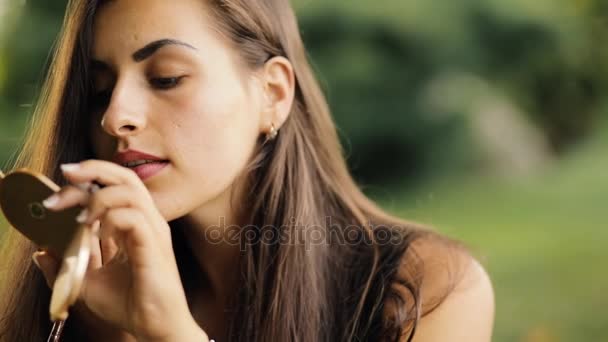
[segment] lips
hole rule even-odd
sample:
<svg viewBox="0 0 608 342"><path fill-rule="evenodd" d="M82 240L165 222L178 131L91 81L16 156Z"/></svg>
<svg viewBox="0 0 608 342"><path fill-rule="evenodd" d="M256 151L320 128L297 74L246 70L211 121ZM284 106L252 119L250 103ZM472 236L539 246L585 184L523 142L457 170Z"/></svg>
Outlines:
<svg viewBox="0 0 608 342"><path fill-rule="evenodd" d="M169 163L165 161L160 161L158 162L148 163L136 166L131 168L138 176L142 181L155 175L167 166Z"/></svg>
<svg viewBox="0 0 608 342"><path fill-rule="evenodd" d="M150 154L134 150L127 150L123 152L116 153L113 159L114 162L123 166L125 163L137 160L146 160L163 161L167 161L160 157Z"/></svg>
<svg viewBox="0 0 608 342"><path fill-rule="evenodd" d="M169 161L160 157L144 152L133 150L126 150L126 151L115 154L113 161L118 164L126 167L125 164L129 162L140 160L153 161L151 162L132 167L130 168L136 172L140 179L144 180L156 174L166 167L169 163Z"/></svg>

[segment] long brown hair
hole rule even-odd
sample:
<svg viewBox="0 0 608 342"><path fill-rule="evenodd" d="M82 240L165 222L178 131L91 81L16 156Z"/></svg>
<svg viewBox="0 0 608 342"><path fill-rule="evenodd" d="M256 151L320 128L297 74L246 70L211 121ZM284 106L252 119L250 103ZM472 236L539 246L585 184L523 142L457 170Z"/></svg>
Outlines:
<svg viewBox="0 0 608 342"><path fill-rule="evenodd" d="M242 288L235 295L229 334L229 341L340 341L395 340L404 336L412 337L419 319L427 310L422 304L420 295L422 264L412 249L413 241L432 234L428 230L387 214L363 194L350 175L327 103L310 67L294 13L288 0L207 0L218 32L226 38L250 68L258 68L273 56L284 56L292 62L297 82L293 107L277 138L269 142L260 141L249 166L244 173L250 189L239 201L243 207L244 219L252 228L247 240L241 259ZM67 184L58 170L58 164L94 158L86 132L88 123L82 113L86 111L90 84L88 64L92 38L92 22L100 1L70 0L51 66L22 149L13 167L27 167L45 174L61 185ZM50 293L40 273L32 265L30 256L37 248L11 229L6 235L1 256L5 289L0 294L0 339L8 341L40 341L50 330L48 307ZM187 273L194 261L185 252L176 250L180 271ZM76 324L67 324L65 341L76 341L84 337ZM180 219L171 223L176 247L184 246L178 227ZM304 243L280 243L280 235L304 236ZM326 236L336 237L319 243L309 242L314 229ZM269 230L273 233L271 241L261 241Z"/></svg>

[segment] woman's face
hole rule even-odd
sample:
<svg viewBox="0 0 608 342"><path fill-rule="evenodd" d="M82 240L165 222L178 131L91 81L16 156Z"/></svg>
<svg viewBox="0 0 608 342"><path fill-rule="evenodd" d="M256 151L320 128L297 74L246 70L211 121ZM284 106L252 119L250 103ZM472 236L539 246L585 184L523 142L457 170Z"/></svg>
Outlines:
<svg viewBox="0 0 608 342"><path fill-rule="evenodd" d="M141 151L169 161L168 167L144 181L166 221L178 218L195 210L212 224L222 215L226 214L227 195L252 154L254 146L264 127L261 113L263 108L259 83L238 61L238 57L228 45L213 29L202 0L120 0L107 3L98 10L94 26L93 69L95 81L94 109L92 115L93 144L97 159L111 160L116 152L128 149Z"/></svg>

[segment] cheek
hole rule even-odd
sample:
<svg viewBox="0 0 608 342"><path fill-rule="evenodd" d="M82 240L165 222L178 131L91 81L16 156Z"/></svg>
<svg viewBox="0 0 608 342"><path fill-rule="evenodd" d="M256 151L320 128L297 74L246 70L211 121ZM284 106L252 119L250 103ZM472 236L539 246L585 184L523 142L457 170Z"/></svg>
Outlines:
<svg viewBox="0 0 608 342"><path fill-rule="evenodd" d="M192 92L177 104L178 109L172 123L172 140L177 146L173 146L171 154L178 154L181 172L187 172L187 177L191 182L195 180L202 185L206 192L205 197L212 197L223 191L234 181L238 174L246 165L251 155L259 134L259 116L246 93L234 84L217 84L213 87L199 87L197 92Z"/></svg>

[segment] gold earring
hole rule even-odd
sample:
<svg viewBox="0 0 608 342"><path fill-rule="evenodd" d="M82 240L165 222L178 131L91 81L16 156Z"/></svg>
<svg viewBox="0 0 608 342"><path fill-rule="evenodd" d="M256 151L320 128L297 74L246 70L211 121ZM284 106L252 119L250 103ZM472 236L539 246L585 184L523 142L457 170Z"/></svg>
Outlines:
<svg viewBox="0 0 608 342"><path fill-rule="evenodd" d="M267 133L266 137L266 141L272 140L275 139L278 134L278 128L277 130L272 122L271 124L271 128L269 132Z"/></svg>

